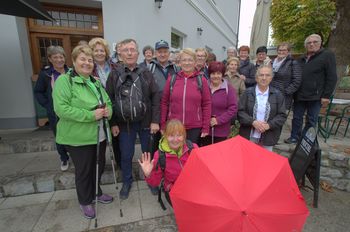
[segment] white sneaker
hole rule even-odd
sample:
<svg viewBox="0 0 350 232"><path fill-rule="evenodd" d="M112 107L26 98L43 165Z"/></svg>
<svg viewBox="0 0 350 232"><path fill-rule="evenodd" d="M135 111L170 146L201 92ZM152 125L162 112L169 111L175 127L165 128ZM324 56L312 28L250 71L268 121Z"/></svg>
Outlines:
<svg viewBox="0 0 350 232"><path fill-rule="evenodd" d="M61 171L67 171L69 167L69 161L68 160L66 161L61 161Z"/></svg>

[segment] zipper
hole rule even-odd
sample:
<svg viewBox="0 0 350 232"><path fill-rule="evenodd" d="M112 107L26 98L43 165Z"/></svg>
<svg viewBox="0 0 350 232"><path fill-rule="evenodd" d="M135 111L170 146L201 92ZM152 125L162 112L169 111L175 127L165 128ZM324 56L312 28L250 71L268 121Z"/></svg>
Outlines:
<svg viewBox="0 0 350 232"><path fill-rule="evenodd" d="M184 86L183 97L183 122L181 123L185 124L185 102L186 94L187 80L189 78L185 78Z"/></svg>

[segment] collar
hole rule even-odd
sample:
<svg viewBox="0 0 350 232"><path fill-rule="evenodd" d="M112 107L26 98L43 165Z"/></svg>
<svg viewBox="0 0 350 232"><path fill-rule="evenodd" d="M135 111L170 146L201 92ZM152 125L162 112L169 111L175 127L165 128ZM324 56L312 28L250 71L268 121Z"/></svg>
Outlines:
<svg viewBox="0 0 350 232"><path fill-rule="evenodd" d="M255 90L256 96L268 96L270 91L270 90L269 86L265 92L261 92L261 91L258 87L258 85L256 85Z"/></svg>

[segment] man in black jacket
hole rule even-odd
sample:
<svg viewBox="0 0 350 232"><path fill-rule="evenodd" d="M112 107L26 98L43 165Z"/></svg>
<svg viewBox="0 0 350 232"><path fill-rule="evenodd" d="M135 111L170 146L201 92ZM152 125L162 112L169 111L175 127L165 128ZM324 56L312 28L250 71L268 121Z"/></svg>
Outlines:
<svg viewBox="0 0 350 232"><path fill-rule="evenodd" d="M140 139L142 152L146 152L150 133L154 134L159 131L160 111L160 96L157 85L152 74L147 68L143 68L136 64L139 55L138 46L135 40L131 39L126 39L121 42L121 57L124 63L119 68L111 72L106 84L106 90L113 104L113 114L111 122L113 136L119 135L119 140L121 155L121 164L123 185L119 194L121 199L127 199L133 181L132 174L132 159L134 154L136 135L138 135ZM130 99L142 94L142 102L136 105L132 105L131 113L136 113L139 106L143 106L144 110L143 115L134 115L136 118L124 118L125 112L122 110L127 108L129 104L120 104L118 98L123 99L119 97L132 92ZM133 85L128 85L130 78L133 82ZM135 86L131 89L124 89L128 86ZM123 117L120 116L122 113Z"/></svg>
<svg viewBox="0 0 350 232"><path fill-rule="evenodd" d="M285 140L286 143L296 143L302 134L303 118L305 111L307 111L307 119L304 131L311 127L316 127L316 126L321 105L330 103L330 98L334 91L337 81L335 56L331 51L321 48L322 41L320 36L316 34L312 34L306 38L305 43L306 53L299 61L302 68L302 81L298 91L296 92L293 113L291 137Z"/></svg>

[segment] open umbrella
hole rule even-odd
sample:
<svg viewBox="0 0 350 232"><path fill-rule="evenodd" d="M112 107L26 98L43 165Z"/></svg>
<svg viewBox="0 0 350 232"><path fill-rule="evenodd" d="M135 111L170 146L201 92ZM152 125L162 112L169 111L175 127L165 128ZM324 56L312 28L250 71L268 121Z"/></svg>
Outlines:
<svg viewBox="0 0 350 232"><path fill-rule="evenodd" d="M190 157L170 193L171 198L179 231L224 231L260 231L275 232L288 231L293 232L301 231L309 212L300 193L287 159L248 141L239 135L229 140L193 150Z"/></svg>

